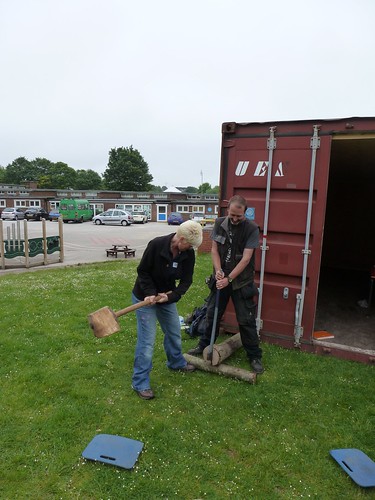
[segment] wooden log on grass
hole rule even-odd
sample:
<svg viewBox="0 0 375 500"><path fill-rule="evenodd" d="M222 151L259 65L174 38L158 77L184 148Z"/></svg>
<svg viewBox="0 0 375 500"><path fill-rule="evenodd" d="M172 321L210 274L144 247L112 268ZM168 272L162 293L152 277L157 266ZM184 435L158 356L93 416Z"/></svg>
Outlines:
<svg viewBox="0 0 375 500"><path fill-rule="evenodd" d="M225 341L219 344L214 344L212 354L212 365L215 366L219 365L221 363L242 346L242 342L241 340L240 333L237 333ZM209 361L208 357L209 355L209 345L203 350L203 358L205 361Z"/></svg>
<svg viewBox="0 0 375 500"><path fill-rule="evenodd" d="M212 373L219 374L229 377L234 378L253 384L255 384L256 380L256 373L240 368L235 367L224 364L217 366L213 366L210 362L205 360L188 354L184 354L186 361L201 370Z"/></svg>

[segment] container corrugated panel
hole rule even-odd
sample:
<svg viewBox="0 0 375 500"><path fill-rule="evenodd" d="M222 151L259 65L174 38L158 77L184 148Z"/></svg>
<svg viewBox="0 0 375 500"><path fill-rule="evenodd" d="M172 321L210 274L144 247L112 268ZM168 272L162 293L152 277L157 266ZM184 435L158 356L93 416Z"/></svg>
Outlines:
<svg viewBox="0 0 375 500"><path fill-rule="evenodd" d="M224 123L222 128L221 189L220 209L223 216L229 199L236 194L242 195L248 202L247 216L257 222L261 231L261 248L256 251L256 280L262 293L259 298L257 323L260 334L272 337L278 343L312 349L319 279L322 262L323 241L330 176L335 169L340 171L339 182L348 175L347 160L333 164L332 155L334 150L339 157L345 139L350 142L352 154L356 147L372 144L367 156L375 152L375 118L350 118L339 120L319 120L267 123ZM225 329L235 331L237 327L233 306L229 306L223 318L222 325ZM365 258L364 266L369 265L374 245L374 237L372 235L369 253ZM368 175L369 164L363 182L367 185L369 181L374 179L374 170ZM348 235L352 239L354 220L349 222ZM333 246L330 252L332 261L337 249ZM370 213L373 208L369 200L365 205ZM340 141L338 148L332 148L335 141ZM360 161L370 163L370 159L366 157ZM370 214L366 212L365 216L370 222Z"/></svg>

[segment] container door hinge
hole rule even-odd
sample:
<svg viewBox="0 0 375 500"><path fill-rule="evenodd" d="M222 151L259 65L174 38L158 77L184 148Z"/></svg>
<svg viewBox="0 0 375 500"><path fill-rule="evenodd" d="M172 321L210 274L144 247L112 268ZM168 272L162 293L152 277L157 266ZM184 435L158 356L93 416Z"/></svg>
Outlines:
<svg viewBox="0 0 375 500"><path fill-rule="evenodd" d="M314 150L319 149L320 147L320 137L318 136L319 128L320 130L320 125L314 125L313 128L313 135L310 140L310 148Z"/></svg>
<svg viewBox="0 0 375 500"><path fill-rule="evenodd" d="M264 329L263 328L263 320L260 318L256 318L256 324L258 337L260 337L260 330Z"/></svg>
<svg viewBox="0 0 375 500"><path fill-rule="evenodd" d="M300 323L300 316L302 313L302 294L297 294L296 299L295 318L294 337L295 341L294 343L295 347L299 347L300 345L300 339L303 335L303 328Z"/></svg>
<svg viewBox="0 0 375 500"><path fill-rule="evenodd" d="M295 339L294 346L296 347L300 347L300 338L303 337L303 330L304 330L302 326L296 326L294 332Z"/></svg>
<svg viewBox="0 0 375 500"><path fill-rule="evenodd" d="M276 127L270 127L270 136L267 140L267 149L270 150L276 149L277 141L277 140L274 135L275 130L276 132Z"/></svg>

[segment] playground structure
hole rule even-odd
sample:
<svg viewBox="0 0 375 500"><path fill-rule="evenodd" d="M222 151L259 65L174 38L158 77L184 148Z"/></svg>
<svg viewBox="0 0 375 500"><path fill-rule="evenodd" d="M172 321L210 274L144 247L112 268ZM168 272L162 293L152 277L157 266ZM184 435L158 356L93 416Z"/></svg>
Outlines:
<svg viewBox="0 0 375 500"><path fill-rule="evenodd" d="M52 263L48 258L52 253L59 252L59 262L64 262L63 239L63 227L61 217L58 221L58 235L52 236L47 236L46 221L42 218L42 236L37 238L28 238L28 226L29 222L26 220L21 221L17 220L6 226L4 235L4 224L2 220L0 222L0 254L1 270L11 266L6 266L6 259L13 259L18 257L17 264L10 267L22 267L29 268L33 266L46 265ZM38 255L42 255L42 259L32 259Z"/></svg>

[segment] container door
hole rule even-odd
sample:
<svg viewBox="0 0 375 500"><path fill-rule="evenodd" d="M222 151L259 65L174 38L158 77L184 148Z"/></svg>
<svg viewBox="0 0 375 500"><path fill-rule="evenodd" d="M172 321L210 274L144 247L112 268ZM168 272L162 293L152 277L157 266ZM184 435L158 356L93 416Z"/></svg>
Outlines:
<svg viewBox="0 0 375 500"><path fill-rule="evenodd" d="M228 199L235 194L243 196L248 202L247 214L259 224L261 232L261 247L256 252L256 280L260 290L257 324L259 333L266 336L276 336L296 345L306 341L310 343L313 330L323 235L331 143L331 135L319 136L319 127L311 127L311 133L277 133L277 127L270 127L268 136L245 134L236 134L223 142L221 181L223 199ZM228 308L223 320L223 328L236 324L233 308Z"/></svg>

